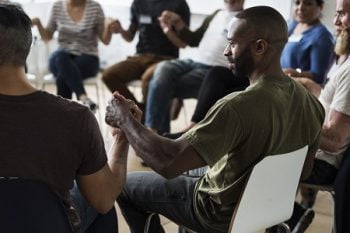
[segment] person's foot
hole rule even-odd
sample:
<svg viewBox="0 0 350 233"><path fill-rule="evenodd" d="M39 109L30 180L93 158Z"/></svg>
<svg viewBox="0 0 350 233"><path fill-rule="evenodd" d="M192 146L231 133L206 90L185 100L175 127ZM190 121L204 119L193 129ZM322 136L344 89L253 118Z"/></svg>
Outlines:
<svg viewBox="0 0 350 233"><path fill-rule="evenodd" d="M140 162L140 164L144 167L149 167L146 162L145 163L142 159Z"/></svg>
<svg viewBox="0 0 350 233"><path fill-rule="evenodd" d="M182 136L185 132L183 131L175 133L169 133L167 132L162 134L162 136L170 139L176 139Z"/></svg>
<svg viewBox="0 0 350 233"><path fill-rule="evenodd" d="M311 208L303 208L300 204L296 203L295 203L292 217L287 221L285 222L289 227L292 233L304 233L311 223L314 217L315 213ZM285 229L281 226L277 225L266 229L265 233L285 233Z"/></svg>
<svg viewBox="0 0 350 233"><path fill-rule="evenodd" d="M95 113L98 107L98 105L91 100L92 99L87 98L83 100L81 100L82 104L86 106L94 113Z"/></svg>

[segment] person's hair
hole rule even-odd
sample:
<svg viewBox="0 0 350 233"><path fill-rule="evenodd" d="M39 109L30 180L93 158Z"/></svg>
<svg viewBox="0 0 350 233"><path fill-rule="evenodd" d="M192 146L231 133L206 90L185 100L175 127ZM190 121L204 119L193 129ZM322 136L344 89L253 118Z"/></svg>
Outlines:
<svg viewBox="0 0 350 233"><path fill-rule="evenodd" d="M319 6L323 6L324 4L324 0L316 0L317 5Z"/></svg>
<svg viewBox="0 0 350 233"><path fill-rule="evenodd" d="M19 6L12 4L0 3L0 65L7 64L17 66L24 66L32 43L31 23L30 19Z"/></svg>
<svg viewBox="0 0 350 233"><path fill-rule="evenodd" d="M246 20L247 24L247 33L249 33L251 37L255 37L257 39L263 39L267 40L271 45L273 43L275 48L281 53L288 39L288 29L287 24L285 20L281 14L276 10L271 7L265 6L257 6L255 7L248 8L237 14L235 18Z"/></svg>

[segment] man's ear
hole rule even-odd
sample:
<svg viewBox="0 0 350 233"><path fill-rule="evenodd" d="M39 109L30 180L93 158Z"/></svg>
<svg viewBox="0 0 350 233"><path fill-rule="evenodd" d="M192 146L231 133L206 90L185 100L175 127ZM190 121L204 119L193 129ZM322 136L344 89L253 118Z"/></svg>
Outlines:
<svg viewBox="0 0 350 233"><path fill-rule="evenodd" d="M268 44L266 40L262 39L258 39L255 43L255 54L258 55L262 55L266 53L268 46Z"/></svg>

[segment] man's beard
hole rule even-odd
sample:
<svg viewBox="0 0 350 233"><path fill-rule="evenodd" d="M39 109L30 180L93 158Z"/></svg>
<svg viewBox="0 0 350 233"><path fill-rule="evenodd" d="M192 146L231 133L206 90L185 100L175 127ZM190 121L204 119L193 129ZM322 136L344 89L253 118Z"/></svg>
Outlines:
<svg viewBox="0 0 350 233"><path fill-rule="evenodd" d="M349 32L347 29L344 29L337 35L336 39L335 50L334 48L335 53L339 56L345 55L349 55L350 53L350 37Z"/></svg>
<svg viewBox="0 0 350 233"><path fill-rule="evenodd" d="M254 68L254 62L251 54L249 50L249 47L246 47L239 56L233 59L231 58L230 60L235 64L235 68L232 71L235 76L239 78L245 78L249 77Z"/></svg>

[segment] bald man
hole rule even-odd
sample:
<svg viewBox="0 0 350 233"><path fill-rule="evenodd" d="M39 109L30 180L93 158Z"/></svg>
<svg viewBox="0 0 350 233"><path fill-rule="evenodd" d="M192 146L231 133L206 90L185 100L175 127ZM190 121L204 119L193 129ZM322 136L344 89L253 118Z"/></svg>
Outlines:
<svg viewBox="0 0 350 233"><path fill-rule="evenodd" d="M245 91L232 93L217 102L210 110L205 119L177 140L170 140L153 134L135 120L135 105L116 93L108 109L106 119L109 124L122 130L136 152L155 172L137 172L128 174L126 185L117 201L130 227L132 233L143 233L144 223L150 212L160 214L179 224L201 233L227 232L232 214L244 186L245 176L253 166L266 156L290 152L308 145L309 149L302 176L306 177L310 170L315 152L318 146L321 128L324 117L324 111L317 99L304 88L284 74L280 65L280 54L287 40L287 26L282 16L273 8L261 6L247 9L236 15L230 23L228 35L228 45L225 52L230 67L237 76L249 78L250 85ZM182 175L185 171L209 165L209 168L203 176L195 177ZM150 232L164 232L159 223L159 217L150 226Z"/></svg>

